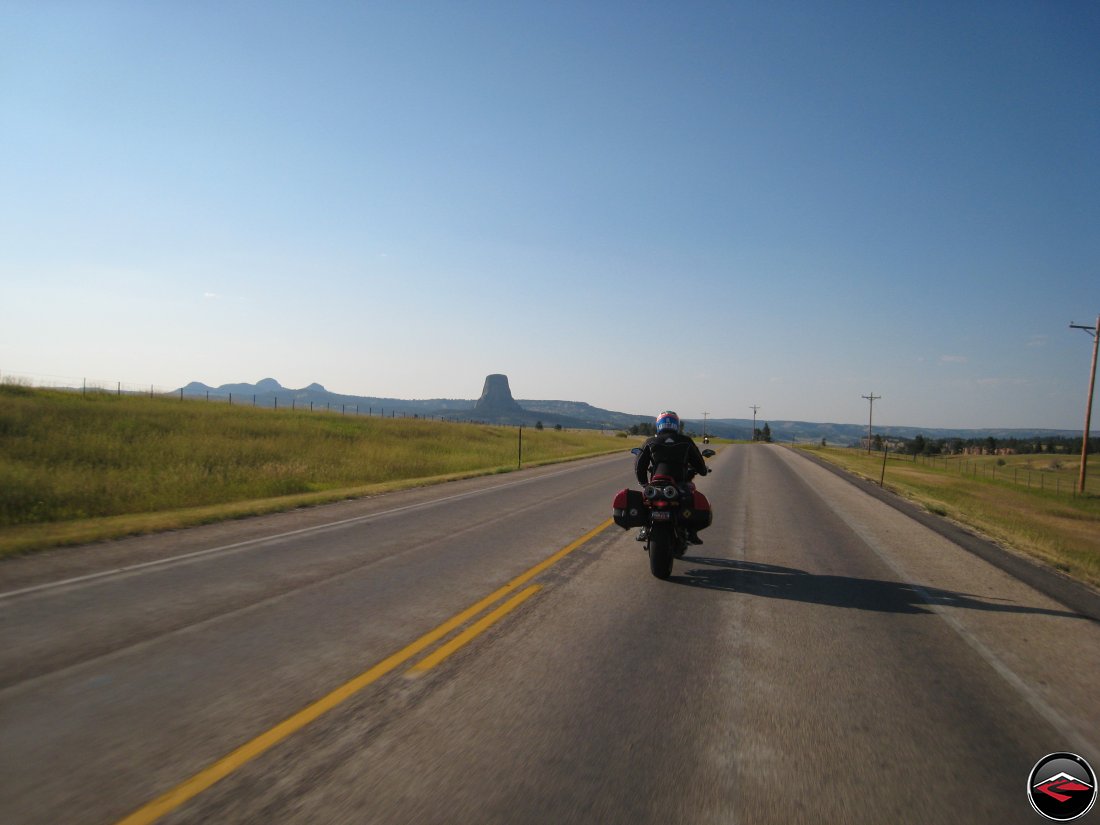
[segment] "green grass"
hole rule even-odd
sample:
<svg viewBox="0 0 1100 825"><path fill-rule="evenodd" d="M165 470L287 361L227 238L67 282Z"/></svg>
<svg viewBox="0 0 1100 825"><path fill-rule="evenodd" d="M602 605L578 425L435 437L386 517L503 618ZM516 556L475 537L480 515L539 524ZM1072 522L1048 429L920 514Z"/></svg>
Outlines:
<svg viewBox="0 0 1100 825"><path fill-rule="evenodd" d="M928 510L974 528L1003 544L1038 559L1077 579L1100 587L1100 496L1092 495L1070 496L1079 468L1078 459L1065 456L1004 456L1000 465L997 456L970 456L914 462L908 455L887 460L884 486L923 505ZM853 449L805 447L808 451L861 476L879 481L882 471L882 454ZM1100 473L1100 460L1090 455L1088 474ZM1020 476L1031 464L1032 486L1028 488ZM1061 466L1050 466L1051 461L1060 461ZM1042 486L1037 478L1042 472Z"/></svg>
<svg viewBox="0 0 1100 825"><path fill-rule="evenodd" d="M0 556L48 546L181 526L369 494L397 487L517 469L517 428L439 422L416 419L384 419L315 412L278 411L174 399L73 393L0 385ZM630 443L598 432L523 429L523 464L528 466L629 449Z"/></svg>

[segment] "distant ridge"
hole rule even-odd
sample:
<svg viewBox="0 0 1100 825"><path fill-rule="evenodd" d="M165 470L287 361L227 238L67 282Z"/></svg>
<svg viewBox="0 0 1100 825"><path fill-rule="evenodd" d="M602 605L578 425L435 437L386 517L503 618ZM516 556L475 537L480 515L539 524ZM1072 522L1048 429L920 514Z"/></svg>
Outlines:
<svg viewBox="0 0 1100 825"><path fill-rule="evenodd" d="M1083 431L1033 428L992 428L972 429L928 428L875 424L872 433L886 437L909 439L921 434L928 439L983 439L992 437L998 440L1012 438L1081 437ZM755 425L759 428L767 421L774 440L782 442L820 442L823 437L829 444L839 446L859 444L867 437L867 424L847 424L758 419ZM751 439L753 424L752 419L707 419L707 432L722 437ZM701 422L691 422L696 429L701 429Z"/></svg>
<svg viewBox="0 0 1100 825"><path fill-rule="evenodd" d="M194 381L175 391L186 397L207 396L227 399L230 395L251 399L254 395L257 406L273 406L277 397L281 406L292 401L304 403L359 406L364 413L372 408L376 415L379 410L413 413L426 415L432 411L441 414L456 410L472 410L474 402L455 399L439 399L409 400L384 397L357 396L331 392L316 381L300 389L286 388L273 378L266 378L254 384L244 383L223 384L216 387Z"/></svg>
<svg viewBox="0 0 1100 825"><path fill-rule="evenodd" d="M275 378L265 378L253 384L243 383L226 384L214 387L196 381L174 391L186 397L232 398L253 401L258 406L288 406L357 409L360 414L433 418L511 425L533 426L538 422L549 427L625 430L634 425L652 423L653 416L610 411L577 401L512 399L506 375L489 375L479 400L434 398L413 400L333 393L317 382L300 389L285 388ZM760 418L756 423L759 428L767 421L774 439L780 442L825 442L838 446L859 444L868 431L866 425L771 420ZM906 426L875 425L874 432L885 437L912 438L919 434L931 439L950 438L973 439L995 438L1080 437L1082 431L1030 428L943 429ZM706 432L716 438L751 439L753 423L751 419L707 419ZM703 420L685 419L685 428L697 435L702 434ZM490 402L482 403L488 395Z"/></svg>
<svg viewBox="0 0 1100 825"><path fill-rule="evenodd" d="M419 399L348 395L331 392L317 382L300 389L286 388L273 378L266 378L254 384L242 383L223 384L216 387L194 381L175 391L186 397L203 397L247 400L264 407L280 406L347 408L355 409L361 414L433 418L513 425L533 426L540 422L549 428L557 425L570 428L620 430L651 420L650 416L633 415L596 408L586 403L563 401L517 401L512 398L506 375L489 375L486 379L481 398L476 400L439 398Z"/></svg>

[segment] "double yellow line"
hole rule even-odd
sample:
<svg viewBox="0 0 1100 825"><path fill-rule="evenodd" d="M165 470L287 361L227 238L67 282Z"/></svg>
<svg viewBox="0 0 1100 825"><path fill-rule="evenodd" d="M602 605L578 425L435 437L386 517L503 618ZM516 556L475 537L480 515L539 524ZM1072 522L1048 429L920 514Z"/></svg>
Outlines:
<svg viewBox="0 0 1100 825"><path fill-rule="evenodd" d="M606 529L613 521L609 519L528 570L480 601L449 619L410 644L230 753L173 789L120 820L119 825L146 825L173 811L227 776L418 655L468 622L501 599L518 589ZM530 585L516 594L411 667L409 673L422 673L437 665L503 618L540 590L542 585Z"/></svg>

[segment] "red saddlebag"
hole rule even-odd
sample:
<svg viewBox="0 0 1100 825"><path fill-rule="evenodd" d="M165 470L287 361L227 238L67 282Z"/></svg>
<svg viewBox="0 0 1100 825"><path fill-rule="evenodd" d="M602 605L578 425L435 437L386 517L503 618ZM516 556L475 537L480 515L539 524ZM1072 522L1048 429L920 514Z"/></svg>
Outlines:
<svg viewBox="0 0 1100 825"><path fill-rule="evenodd" d="M686 525L697 531L710 526L712 522L712 511L708 500L700 491L694 489L692 505L682 507L680 515Z"/></svg>
<svg viewBox="0 0 1100 825"><path fill-rule="evenodd" d="M641 490L623 489L616 494L613 503L613 515L615 523L625 529L641 527L648 523L648 511L644 504Z"/></svg>

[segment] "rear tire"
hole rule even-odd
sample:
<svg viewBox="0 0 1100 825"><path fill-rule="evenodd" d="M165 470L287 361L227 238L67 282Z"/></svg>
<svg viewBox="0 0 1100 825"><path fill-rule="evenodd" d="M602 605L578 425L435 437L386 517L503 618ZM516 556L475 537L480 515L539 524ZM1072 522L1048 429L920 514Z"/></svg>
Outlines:
<svg viewBox="0 0 1100 825"><path fill-rule="evenodd" d="M673 565L675 537L673 531L666 528L660 529L651 529L647 545L651 572L653 576L666 581L671 575Z"/></svg>

